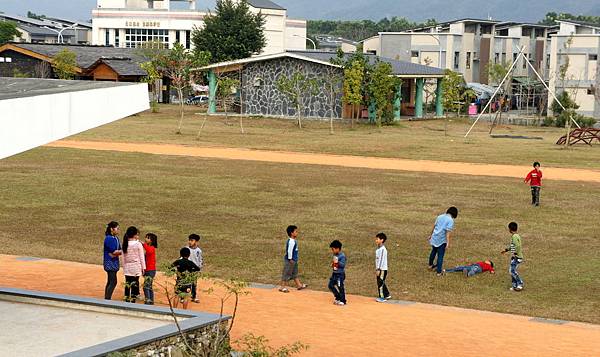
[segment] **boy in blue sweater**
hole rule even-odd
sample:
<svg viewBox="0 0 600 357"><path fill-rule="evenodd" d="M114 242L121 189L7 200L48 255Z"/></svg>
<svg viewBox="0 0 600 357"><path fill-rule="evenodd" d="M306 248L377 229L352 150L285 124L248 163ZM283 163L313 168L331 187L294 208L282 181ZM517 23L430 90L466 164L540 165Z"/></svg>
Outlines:
<svg viewBox="0 0 600 357"><path fill-rule="evenodd" d="M345 277L346 255L341 251L342 247L342 243L338 240L334 240L330 245L331 250L333 254L333 260L331 264L332 268L332 275L329 282L328 287L331 290L335 297L334 304L340 306L346 305L347 301L346 302L344 283Z"/></svg>

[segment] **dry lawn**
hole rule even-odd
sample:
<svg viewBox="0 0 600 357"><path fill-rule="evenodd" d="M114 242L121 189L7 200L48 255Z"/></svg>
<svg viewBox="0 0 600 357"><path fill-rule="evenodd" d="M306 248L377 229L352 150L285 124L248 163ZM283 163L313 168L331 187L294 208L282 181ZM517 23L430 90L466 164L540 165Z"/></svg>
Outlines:
<svg viewBox="0 0 600 357"><path fill-rule="evenodd" d="M375 296L373 234L383 230L389 235L390 287L395 298L521 314L600 323L600 297L597 219L599 184L548 181L542 193L542 208L530 208L528 188L519 180L327 167L216 160L48 148L40 148L0 162L0 242L2 253L46 257L100 264L104 224L117 219L123 227L136 224L143 233L153 231L159 235L159 261L174 260L190 232L202 233L207 273L272 284L279 279L284 248L286 224L300 225L300 269L302 278L314 289L325 289L329 273L329 241L340 238L349 259L347 287L348 293ZM439 278L426 270L428 247L426 239L436 215L456 204L460 210L454 242L446 257L448 266L487 258L497 262L497 275L481 275L466 281L460 273ZM104 140L155 140L196 142L192 136L170 136L172 122L145 114L84 135ZM413 144L398 142L396 147L410 147L417 142L409 137L407 126L440 126L433 121L386 129L381 132L365 127L331 137L322 129L308 129L317 142L327 139L327 151L344 150L334 145L349 145L353 138L361 138L356 146L365 154L374 154L366 144L369 136L373 145L385 147L396 138L405 138ZM248 146L274 148L265 141L269 132L296 138L298 130L279 121L276 130L262 126L273 121L256 121L248 136L237 136L219 119L211 122L204 137L217 145L234 145L245 139ZM521 270L527 289L521 293L510 293L506 257L499 254L510 238L505 226L511 219L520 223L526 261ZM277 148L293 148L294 143L278 138L271 144ZM446 153L446 148L423 147L423 155L435 156L438 149ZM298 149L309 150L313 147L307 137ZM444 154L441 158L465 160L465 156ZM568 154L552 147L543 153ZM152 119L166 122L150 126ZM576 150L588 155L592 150ZM475 152L485 148L473 145ZM439 140L444 137L432 130Z"/></svg>
<svg viewBox="0 0 600 357"><path fill-rule="evenodd" d="M600 169L600 147L577 146L567 150L555 145L556 140L565 133L563 129L538 127L504 126L496 129L494 133L544 138L540 140L490 138L488 134L489 126L481 121L466 141L463 137L470 125L465 119L449 121L446 134L444 120L412 122L403 122L399 125L379 129L371 125L357 125L351 130L348 123L336 122L334 135L329 135L329 125L327 121L305 121L303 130L296 128L293 120L254 118L243 118L247 134L241 135L237 117L212 116L207 119L199 139L197 135L206 115L194 115L200 108L188 107L182 135L175 134L178 117L176 106L162 106L159 114L153 114L148 112L89 131L72 138L79 140L87 140L135 142L157 142L192 145L239 147L261 149L327 153L449 161L461 161L465 162L528 165L537 160L545 166Z"/></svg>

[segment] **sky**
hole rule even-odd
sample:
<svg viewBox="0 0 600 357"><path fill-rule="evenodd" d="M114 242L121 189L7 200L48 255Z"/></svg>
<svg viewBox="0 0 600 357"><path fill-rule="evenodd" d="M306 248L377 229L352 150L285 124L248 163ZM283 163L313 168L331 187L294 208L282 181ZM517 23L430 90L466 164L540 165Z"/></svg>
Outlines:
<svg viewBox="0 0 600 357"><path fill-rule="evenodd" d="M432 18L442 21L468 17L483 18L491 16L495 19L519 21L537 21L542 19L546 12L552 11L591 15L600 15L600 0L489 0L485 2L475 2L471 0L432 0L425 2L414 0L329 0L325 3L321 0L273 0L288 9L288 15L295 18L312 19L367 19L378 20L386 16L396 16L405 17L413 21L421 21ZM82 21L89 21L91 17L91 11L96 5L96 0L0 0L0 11L11 14L26 15L27 11ZM213 8L215 0L197 0L197 9Z"/></svg>

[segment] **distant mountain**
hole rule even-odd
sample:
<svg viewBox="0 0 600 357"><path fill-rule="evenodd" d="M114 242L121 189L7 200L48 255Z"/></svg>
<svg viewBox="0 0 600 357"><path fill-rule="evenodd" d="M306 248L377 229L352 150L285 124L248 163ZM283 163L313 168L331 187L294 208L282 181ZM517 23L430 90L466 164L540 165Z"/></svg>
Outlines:
<svg viewBox="0 0 600 357"><path fill-rule="evenodd" d="M600 0L510 0L478 2L467 0L432 0L428 1L400 0L328 0L324 2L320 0L273 0L277 3L287 8L289 16L310 19L338 19L342 20L355 19L367 19L378 20L384 17L390 17L394 16L405 17L413 21L421 21L432 18L441 22L461 18L488 18L529 22L536 22L544 18L545 14L552 11L588 15L600 15Z"/></svg>
<svg viewBox="0 0 600 357"><path fill-rule="evenodd" d="M341 20L356 19L367 19L378 20L384 17L390 17L394 16L405 17L412 21L421 21L432 18L443 21L469 17L474 18L485 18L492 17L493 19L536 22L544 17L547 12L566 12L578 15L600 15L600 0L492 0L485 2L479 2L464 0L432 0L426 1L402 0L272 0L287 8L290 16L303 19L337 19ZM91 10L96 6L96 0L0 0L0 11L16 14L25 15L28 10L40 14L69 17L78 20L87 20L91 18ZM197 9L213 8L215 0L197 0Z"/></svg>

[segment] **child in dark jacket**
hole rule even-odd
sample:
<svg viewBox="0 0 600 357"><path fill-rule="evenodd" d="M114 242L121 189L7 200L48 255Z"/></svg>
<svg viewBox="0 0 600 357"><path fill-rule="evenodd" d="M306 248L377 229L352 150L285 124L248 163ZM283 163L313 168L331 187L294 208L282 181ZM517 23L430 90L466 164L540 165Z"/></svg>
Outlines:
<svg viewBox="0 0 600 357"><path fill-rule="evenodd" d="M192 287L197 278L194 274L200 271L200 268L193 262L189 259L191 253L189 248L185 247L180 249L180 259L176 260L171 266L177 270L177 278L175 286L175 295L172 300L172 304L174 308L177 308L178 302L182 302L183 309L187 309L191 295Z"/></svg>
<svg viewBox="0 0 600 357"><path fill-rule="evenodd" d="M333 254L333 260L331 264L332 270L332 274L329 282L328 287L335 297L334 304L340 306L346 305L347 301L346 301L344 284L345 278L346 256L341 250L342 248L342 244L339 240L335 240L329 245Z"/></svg>

